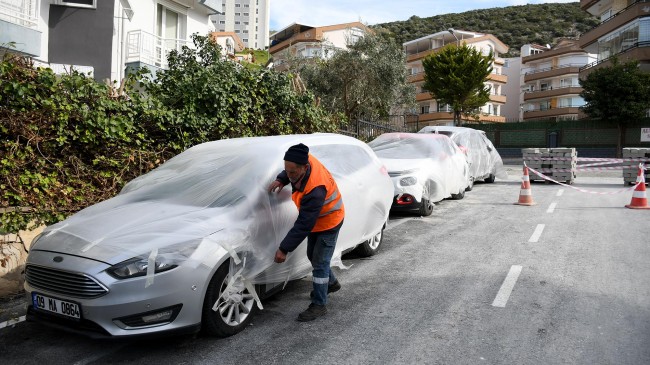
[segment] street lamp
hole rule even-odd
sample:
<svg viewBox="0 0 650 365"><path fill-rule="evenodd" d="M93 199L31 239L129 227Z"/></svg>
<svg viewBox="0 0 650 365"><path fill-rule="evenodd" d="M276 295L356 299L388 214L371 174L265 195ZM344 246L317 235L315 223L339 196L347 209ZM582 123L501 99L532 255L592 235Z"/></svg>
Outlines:
<svg viewBox="0 0 650 365"><path fill-rule="evenodd" d="M459 38L456 36L455 31L453 28L450 28L449 27L448 32L452 34L457 41L457 46L459 46Z"/></svg>

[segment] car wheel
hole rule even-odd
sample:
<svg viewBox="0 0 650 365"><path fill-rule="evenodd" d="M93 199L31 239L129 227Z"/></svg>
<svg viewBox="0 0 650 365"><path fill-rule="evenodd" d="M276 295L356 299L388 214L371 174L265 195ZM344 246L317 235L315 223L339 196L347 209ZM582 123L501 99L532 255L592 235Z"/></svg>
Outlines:
<svg viewBox="0 0 650 365"><path fill-rule="evenodd" d="M456 194L452 194L451 197L454 200L460 200L464 198L465 194L465 190L463 189L462 188L460 192Z"/></svg>
<svg viewBox="0 0 650 365"><path fill-rule="evenodd" d="M202 311L202 331L210 336L227 337L242 331L248 325L257 309L254 297L247 289L242 287L240 291L228 294L226 291L230 278L230 260L221 265L211 280L208 287L205 298ZM217 309L215 311L214 308L216 302Z"/></svg>
<svg viewBox="0 0 650 365"><path fill-rule="evenodd" d="M383 240L383 235L384 227L382 226L381 230L376 234L368 240L359 245L355 250L358 255L362 256L367 257L375 255L379 250L381 244Z"/></svg>
<svg viewBox="0 0 650 365"><path fill-rule="evenodd" d="M420 207L419 214L423 216L428 216L432 214L433 210L433 203L432 203L427 199L423 197L421 203Z"/></svg>
<svg viewBox="0 0 650 365"><path fill-rule="evenodd" d="M486 183L494 183L495 181L495 174L491 173L490 174L486 179L485 177L484 182Z"/></svg>
<svg viewBox="0 0 650 365"><path fill-rule="evenodd" d="M468 182L468 186L466 187L465 191L472 191L474 183L474 177L470 177Z"/></svg>

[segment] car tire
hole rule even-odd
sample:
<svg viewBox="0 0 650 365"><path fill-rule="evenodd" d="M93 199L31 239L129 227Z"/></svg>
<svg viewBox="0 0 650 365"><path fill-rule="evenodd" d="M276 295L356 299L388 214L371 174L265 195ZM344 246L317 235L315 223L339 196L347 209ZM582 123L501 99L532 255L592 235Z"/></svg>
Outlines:
<svg viewBox="0 0 650 365"><path fill-rule="evenodd" d="M432 214L433 210L433 203L432 203L427 199L423 197L421 201L420 209L419 210L419 214L422 216L428 216Z"/></svg>
<svg viewBox="0 0 650 365"><path fill-rule="evenodd" d="M463 188L459 193L456 194L452 194L451 197L454 200L460 200L464 198L465 194L465 190Z"/></svg>
<svg viewBox="0 0 650 365"><path fill-rule="evenodd" d="M381 230L368 240L365 241L356 247L355 252L359 255L365 257L369 257L374 255L378 252L382 242L383 242L383 238L384 226L382 226Z"/></svg>
<svg viewBox="0 0 650 365"><path fill-rule="evenodd" d="M474 183L474 178L472 177L470 177L468 182L468 186L466 187L465 191L472 191Z"/></svg>
<svg viewBox="0 0 650 365"><path fill-rule="evenodd" d="M494 183L495 181L495 174L491 173L490 174L486 179L485 177L484 182L486 183Z"/></svg>
<svg viewBox="0 0 650 365"><path fill-rule="evenodd" d="M202 332L210 336L223 337L231 336L240 332L248 325L258 309L252 294L250 294L246 288L236 298L221 298L222 293L227 287L230 276L230 260L221 265L212 278L207 289L202 310ZM213 306L218 300L220 304L219 310L214 311Z"/></svg>

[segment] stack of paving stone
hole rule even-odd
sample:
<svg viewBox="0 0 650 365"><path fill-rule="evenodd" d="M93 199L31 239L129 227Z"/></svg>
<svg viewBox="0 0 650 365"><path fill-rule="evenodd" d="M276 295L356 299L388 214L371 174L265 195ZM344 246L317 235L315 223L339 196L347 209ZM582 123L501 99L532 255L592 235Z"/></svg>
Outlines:
<svg viewBox="0 0 650 365"><path fill-rule="evenodd" d="M625 166L634 166L636 167L624 168L623 171L624 184L628 185L636 183L636 181L638 174L638 165L640 162L644 163L646 168L650 166L650 148L623 148L623 159L646 159L643 161L625 162ZM650 170L646 169L645 172L645 180L647 184L650 179Z"/></svg>
<svg viewBox="0 0 650 365"><path fill-rule="evenodd" d="M527 166L541 172L545 175L557 181L572 184L576 176L577 154L575 148L527 148L522 150L522 157ZM543 181L543 179L535 174L531 174L529 178L533 181ZM561 169L565 171L559 171L545 172L544 169ZM540 158L553 158L558 160L540 160Z"/></svg>

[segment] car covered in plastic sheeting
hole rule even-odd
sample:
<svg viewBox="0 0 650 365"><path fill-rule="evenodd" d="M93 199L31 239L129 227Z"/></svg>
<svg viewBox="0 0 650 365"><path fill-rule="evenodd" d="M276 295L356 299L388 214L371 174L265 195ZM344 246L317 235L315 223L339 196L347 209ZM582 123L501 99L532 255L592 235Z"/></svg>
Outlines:
<svg viewBox="0 0 650 365"><path fill-rule="evenodd" d="M468 190L471 190L475 181L482 180L488 183L493 183L496 177L504 180L508 178L507 173L504 168L501 157L496 149L483 131L465 127L441 126L426 126L417 133L434 133L447 135L465 152L470 166L470 175L471 181Z"/></svg>
<svg viewBox="0 0 650 365"><path fill-rule="evenodd" d="M462 199L469 180L467 159L457 145L447 136L434 134L398 133L386 133L373 140L369 144L386 167L394 185L394 195L392 210L418 211L423 217L432 214L434 203L447 198Z"/></svg>
<svg viewBox="0 0 650 365"><path fill-rule="evenodd" d="M274 264L274 255L281 241L292 226L298 214L289 185L279 193L268 193L268 186L284 168L283 157L286 150L294 144L303 143L310 147L310 152L331 171L343 197L346 215L331 264L342 266L341 254L356 248L364 255L373 255L379 248L391 205L393 187L385 168L367 145L353 138L335 134L313 134L231 139L205 143L188 149L150 172L128 183L116 197L87 208L63 221L49 227L34 241L27 260L25 288L29 299L28 318L95 337L193 332L201 328L210 335L227 336L243 330L257 309L262 307L261 299L280 290L287 281L304 277L312 271L306 255L306 243L301 244L282 264Z"/></svg>

